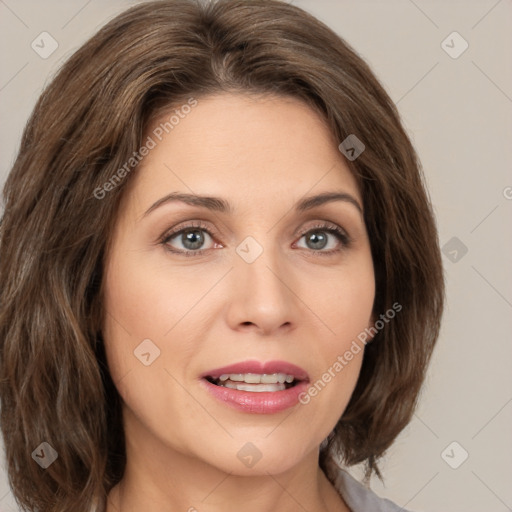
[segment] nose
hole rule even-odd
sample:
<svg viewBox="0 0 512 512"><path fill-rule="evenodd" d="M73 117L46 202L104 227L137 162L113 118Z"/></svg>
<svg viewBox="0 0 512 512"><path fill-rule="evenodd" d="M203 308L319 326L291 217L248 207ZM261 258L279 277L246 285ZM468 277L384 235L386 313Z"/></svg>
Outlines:
<svg viewBox="0 0 512 512"><path fill-rule="evenodd" d="M272 335L284 330L288 331L296 327L301 310L301 302L295 290L298 286L292 270L287 264L283 255L274 250L264 248L263 252L253 261L247 260L235 253L234 268L230 273L230 299L228 313L228 321L232 329L239 330L253 330L263 335Z"/></svg>

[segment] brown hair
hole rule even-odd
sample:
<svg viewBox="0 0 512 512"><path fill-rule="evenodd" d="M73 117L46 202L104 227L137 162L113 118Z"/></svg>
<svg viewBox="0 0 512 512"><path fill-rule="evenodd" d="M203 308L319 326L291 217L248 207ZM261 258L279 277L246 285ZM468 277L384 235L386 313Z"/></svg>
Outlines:
<svg viewBox="0 0 512 512"><path fill-rule="evenodd" d="M336 457L349 465L365 461L368 475L378 470L377 461L411 419L440 326L444 299L443 273L435 223L418 158L403 128L396 108L365 62L339 36L304 10L277 0L222 0L210 3L188 0L170 0L138 4L116 17L72 55L40 97L23 134L20 150L4 189L5 210L0 231L0 377L1 427L5 445L10 485L18 502L27 510L74 511L78 502L87 511L122 478L125 461L120 399L107 369L101 336L102 317L101 291L103 259L128 175L101 200L94 195L140 147L147 125L155 118L190 99L227 91L293 96L301 99L322 115L338 144L352 133L367 146L356 160L347 162L360 184L375 270L376 292L374 311L378 315L397 303L404 309L366 347L361 373L351 400L320 455L319 464L333 482ZM58 452L58 461L42 471L30 455L45 440Z"/></svg>

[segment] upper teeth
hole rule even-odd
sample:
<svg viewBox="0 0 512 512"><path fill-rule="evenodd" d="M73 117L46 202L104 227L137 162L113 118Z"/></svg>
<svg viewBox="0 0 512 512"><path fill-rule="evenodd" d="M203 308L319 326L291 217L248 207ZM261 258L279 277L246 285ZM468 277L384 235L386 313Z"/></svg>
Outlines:
<svg viewBox="0 0 512 512"><path fill-rule="evenodd" d="M261 383L268 384L285 383L283 382L292 383L296 377L282 373L266 374L261 374L247 373L245 374L224 374L219 377L219 381L223 382L229 379L229 380L239 382L243 382L255 384Z"/></svg>

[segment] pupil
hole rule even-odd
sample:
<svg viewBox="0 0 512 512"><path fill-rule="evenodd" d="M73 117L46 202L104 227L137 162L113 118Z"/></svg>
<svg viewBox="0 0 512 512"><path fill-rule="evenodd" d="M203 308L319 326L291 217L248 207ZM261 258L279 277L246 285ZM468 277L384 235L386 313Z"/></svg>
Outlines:
<svg viewBox="0 0 512 512"><path fill-rule="evenodd" d="M309 237L309 241L312 242L313 246L312 248L316 249L320 249L324 248L327 242L327 238L324 233L320 232L316 233L312 233ZM321 241L320 242L319 246L314 244L319 242L317 241Z"/></svg>
<svg viewBox="0 0 512 512"><path fill-rule="evenodd" d="M189 231L184 234L185 238L184 244L186 248L191 250L195 250L199 248L204 242L204 236L200 230L196 230L192 231ZM187 244L193 244L191 246Z"/></svg>

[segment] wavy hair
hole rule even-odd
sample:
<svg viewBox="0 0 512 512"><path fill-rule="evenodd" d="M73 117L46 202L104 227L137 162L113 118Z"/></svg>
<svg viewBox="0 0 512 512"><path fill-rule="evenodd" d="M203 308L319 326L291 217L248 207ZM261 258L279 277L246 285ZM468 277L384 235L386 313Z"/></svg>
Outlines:
<svg viewBox="0 0 512 512"><path fill-rule="evenodd" d="M0 230L0 424L5 446L9 483L23 510L61 512L82 508L87 510L99 503L122 477L126 461L120 399L108 371L101 335L103 316L101 289L105 256L122 195L135 170L100 200L95 194L140 147L148 124L193 96L197 98L229 91L287 96L301 99L323 117L338 144L353 133L367 148L356 160L346 162L360 185L375 271L376 291L374 310L377 316L399 302L403 309L366 347L360 376L347 408L320 451L319 465L333 483L337 464L365 463L367 477L379 473L378 460L412 418L431 354L439 334L444 298L444 280L436 226L419 159L406 133L395 106L366 63L341 37L304 10L279 0L167 0L137 4L111 20L71 56L42 93L25 128L19 151L3 191L5 209ZM58 452L58 461L42 471L31 455L45 441Z"/></svg>

